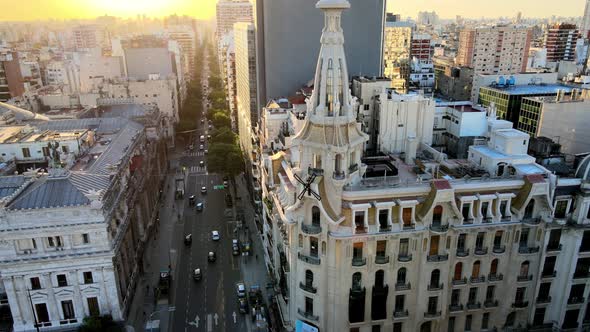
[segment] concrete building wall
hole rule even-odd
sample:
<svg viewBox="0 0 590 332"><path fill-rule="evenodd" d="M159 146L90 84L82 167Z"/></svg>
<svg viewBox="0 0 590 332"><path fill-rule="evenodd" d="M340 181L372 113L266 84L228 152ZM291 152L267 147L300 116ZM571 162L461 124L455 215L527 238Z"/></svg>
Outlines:
<svg viewBox="0 0 590 332"><path fill-rule="evenodd" d="M256 81L256 50L254 24L244 22L234 24L235 62L235 74L237 98L237 122L240 141L243 150L250 160L253 147L252 148L253 129L257 127L260 112L257 98Z"/></svg>
<svg viewBox="0 0 590 332"><path fill-rule="evenodd" d="M385 153L399 153L404 152L409 154L414 153L420 143L431 145L434 121L435 103L433 99L417 95L395 95L389 98L386 93L381 93L379 99L377 107L379 136L378 134L378 151Z"/></svg>
<svg viewBox="0 0 590 332"><path fill-rule="evenodd" d="M556 102L547 102L543 104L539 124L537 131L537 136L544 136L552 139L558 142L561 146L561 152L568 154L574 154L590 152L590 134L587 129L590 125L590 99L585 100Z"/></svg>
<svg viewBox="0 0 590 332"><path fill-rule="evenodd" d="M315 2L304 0L254 0L257 35L257 59L260 100L265 102L269 99L288 96L313 78L320 46L317 39L307 36L317 36L321 33L324 22L322 14L315 7ZM382 61L382 39L386 0L350 0L351 8L342 14L342 25L346 42L345 47L349 71L349 75L380 76Z"/></svg>
<svg viewBox="0 0 590 332"><path fill-rule="evenodd" d="M125 76L123 58L121 57L103 57L99 55L89 54L84 54L80 60L80 91L83 93L90 92L96 85L104 80L108 80L123 77Z"/></svg>
<svg viewBox="0 0 590 332"><path fill-rule="evenodd" d="M143 80L149 79L150 75L157 74L163 79L168 78L173 75L175 75L173 62L175 62L173 54L166 48L128 48L124 50L125 56L125 61L128 77Z"/></svg>

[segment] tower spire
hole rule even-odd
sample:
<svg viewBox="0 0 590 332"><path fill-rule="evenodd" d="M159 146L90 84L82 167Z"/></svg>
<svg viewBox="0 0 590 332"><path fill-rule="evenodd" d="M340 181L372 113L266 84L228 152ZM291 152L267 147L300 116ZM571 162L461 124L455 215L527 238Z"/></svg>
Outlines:
<svg viewBox="0 0 590 332"><path fill-rule="evenodd" d="M312 118L323 117L329 117L348 116L352 114L351 96L348 87L348 74L344 49L344 35L341 26L341 15L343 10L350 8L350 3L346 0L321 0L316 3L316 8L323 10L325 18L325 25L322 32L321 39L321 46L314 81L314 88L308 113L313 115Z"/></svg>

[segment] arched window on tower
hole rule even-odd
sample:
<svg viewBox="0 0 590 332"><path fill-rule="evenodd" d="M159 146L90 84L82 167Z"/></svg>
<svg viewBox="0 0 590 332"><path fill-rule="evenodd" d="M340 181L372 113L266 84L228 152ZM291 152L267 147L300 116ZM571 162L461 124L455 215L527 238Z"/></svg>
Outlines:
<svg viewBox="0 0 590 332"><path fill-rule="evenodd" d="M353 274L352 279L352 289L361 289L361 284L362 276L360 272L357 272Z"/></svg>
<svg viewBox="0 0 590 332"><path fill-rule="evenodd" d="M340 116L342 116L342 106L344 102L343 97L343 72L342 59L338 59L339 63L338 74L338 98L340 105L340 109L336 111L338 111Z"/></svg>
<svg viewBox="0 0 590 332"><path fill-rule="evenodd" d="M315 206L313 206L312 209L312 225L317 226L321 225L320 224L320 211L319 207Z"/></svg>
<svg viewBox="0 0 590 332"><path fill-rule="evenodd" d="M334 171L334 172L338 174L341 173L342 165L342 155L340 154L336 154L335 158Z"/></svg>
<svg viewBox="0 0 590 332"><path fill-rule="evenodd" d="M328 62L327 72L326 89L326 103L325 105L327 109L327 115L329 116L333 116L334 109L333 108L333 86L334 82L333 63L332 59L329 59Z"/></svg>

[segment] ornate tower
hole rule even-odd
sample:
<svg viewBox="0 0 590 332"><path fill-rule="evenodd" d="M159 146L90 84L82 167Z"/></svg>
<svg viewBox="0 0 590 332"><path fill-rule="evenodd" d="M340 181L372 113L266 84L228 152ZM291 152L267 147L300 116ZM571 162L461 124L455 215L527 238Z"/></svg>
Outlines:
<svg viewBox="0 0 590 332"><path fill-rule="evenodd" d="M362 132L353 112L353 105L354 101L351 95L348 82L348 74L344 46L344 37L341 25L341 14L344 9L348 9L350 5L347 0L320 0L315 7L324 11L325 23L321 37L321 47L316 68L313 94L307 101L307 115L305 124L293 141L294 150L298 150L300 170L301 175L305 175L309 172L323 173L323 178L318 184L324 206L336 214L340 214L340 194L344 185L360 181L360 160L363 149L364 142L368 140L368 136ZM326 206L326 202L333 207Z"/></svg>

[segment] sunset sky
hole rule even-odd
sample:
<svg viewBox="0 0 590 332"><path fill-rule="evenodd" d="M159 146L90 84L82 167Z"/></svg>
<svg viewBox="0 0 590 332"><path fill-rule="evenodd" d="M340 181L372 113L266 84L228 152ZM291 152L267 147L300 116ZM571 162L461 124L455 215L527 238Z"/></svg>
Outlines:
<svg viewBox="0 0 590 332"><path fill-rule="evenodd" d="M136 16L138 13L150 16L165 16L171 14L185 14L199 18L209 18L214 16L216 0L24 0L20 1L10 0L0 0L0 6L5 9L0 12L0 21L49 19L48 18L64 19L71 18L91 18L105 14L122 17ZM563 16L582 16L585 0L559 0L559 7L555 6L555 2L547 0L413 0L389 0L388 11L399 13L404 17L409 16L415 17L418 11L436 11L442 18L453 18L457 15L476 18L483 17L513 16L520 10L525 17L547 17L552 15ZM313 5L317 0L308 0Z"/></svg>

